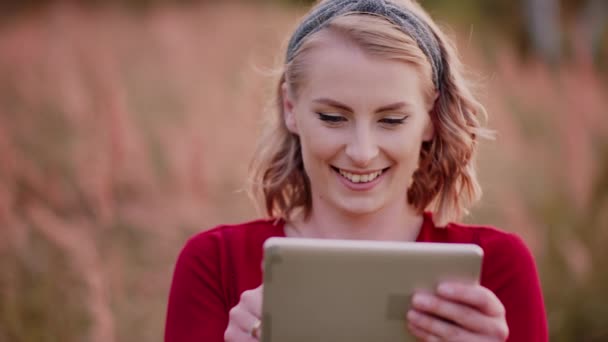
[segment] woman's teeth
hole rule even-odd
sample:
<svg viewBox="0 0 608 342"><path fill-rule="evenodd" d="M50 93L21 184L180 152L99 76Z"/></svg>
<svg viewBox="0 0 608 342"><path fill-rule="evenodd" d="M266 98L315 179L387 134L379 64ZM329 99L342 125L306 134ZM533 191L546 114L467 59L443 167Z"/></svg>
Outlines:
<svg viewBox="0 0 608 342"><path fill-rule="evenodd" d="M375 179L381 175L383 171L382 170L367 174L354 174L338 169L341 175L349 180L354 183L364 183L373 181Z"/></svg>

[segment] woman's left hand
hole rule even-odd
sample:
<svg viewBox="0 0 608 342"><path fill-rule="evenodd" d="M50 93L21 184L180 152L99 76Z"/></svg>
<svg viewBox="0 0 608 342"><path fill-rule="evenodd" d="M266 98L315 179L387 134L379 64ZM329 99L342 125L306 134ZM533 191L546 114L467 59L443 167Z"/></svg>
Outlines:
<svg viewBox="0 0 608 342"><path fill-rule="evenodd" d="M421 341L465 341L469 342L482 341L506 341L509 331L505 315L505 309L503 305L493 292L483 286L475 284L443 283L437 289L436 294L418 292L412 298L412 308L407 314L407 322L408 330Z"/></svg>

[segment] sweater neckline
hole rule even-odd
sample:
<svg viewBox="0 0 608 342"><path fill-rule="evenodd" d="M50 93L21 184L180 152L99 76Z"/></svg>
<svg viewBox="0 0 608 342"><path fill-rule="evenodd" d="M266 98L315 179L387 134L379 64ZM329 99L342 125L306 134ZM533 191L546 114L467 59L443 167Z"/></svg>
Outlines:
<svg viewBox="0 0 608 342"><path fill-rule="evenodd" d="M415 242L422 242L429 241L430 234L432 233L434 227L434 223L432 217L432 212L423 212L423 220L420 228L416 237ZM277 229L276 236L281 237L287 237L285 230L285 226L286 222L283 218L277 220L275 225Z"/></svg>

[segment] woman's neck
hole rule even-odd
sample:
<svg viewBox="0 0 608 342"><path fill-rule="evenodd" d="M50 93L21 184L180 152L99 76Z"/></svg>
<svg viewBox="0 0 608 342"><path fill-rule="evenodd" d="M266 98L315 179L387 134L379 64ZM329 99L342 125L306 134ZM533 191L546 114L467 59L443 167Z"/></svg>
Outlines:
<svg viewBox="0 0 608 342"><path fill-rule="evenodd" d="M296 219L286 225L285 232L287 236L299 237L320 238L350 239L371 240L415 241L422 226L423 216L406 203L399 205L395 204L381 209L376 212L363 215L355 215L337 211L333 208L314 206L309 217L305 219Z"/></svg>

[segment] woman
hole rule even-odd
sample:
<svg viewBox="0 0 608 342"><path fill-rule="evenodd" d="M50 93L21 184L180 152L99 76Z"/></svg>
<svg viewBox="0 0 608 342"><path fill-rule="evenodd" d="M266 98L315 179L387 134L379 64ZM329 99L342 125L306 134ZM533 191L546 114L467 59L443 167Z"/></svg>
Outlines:
<svg viewBox="0 0 608 342"><path fill-rule="evenodd" d="M423 341L547 341L547 328L541 291L533 258L519 237L490 227L470 226L454 223L481 194L473 165L478 138L489 135L478 122L485 112L466 86L459 61L447 38L417 4L408 0L325 0L311 10L291 37L277 91L277 112L258 150L252 166L253 191L261 197L270 218L231 226L221 226L196 235L188 241L177 262L169 302L165 341L256 341L259 336L262 286L262 243L271 236L436 242L475 243L483 248L485 254L480 285L442 283L433 294L417 293L412 300L413 309L404 315L405 328Z"/></svg>

